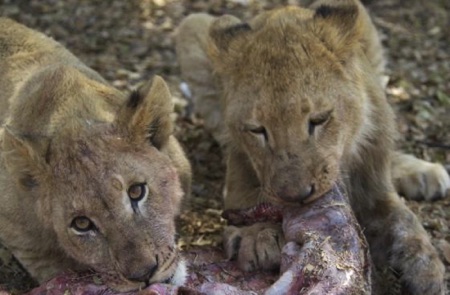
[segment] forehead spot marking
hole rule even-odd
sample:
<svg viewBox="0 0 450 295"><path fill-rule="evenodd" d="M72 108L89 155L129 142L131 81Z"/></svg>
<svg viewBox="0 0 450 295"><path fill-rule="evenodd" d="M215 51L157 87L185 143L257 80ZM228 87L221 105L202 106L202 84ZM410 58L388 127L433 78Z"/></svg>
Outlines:
<svg viewBox="0 0 450 295"><path fill-rule="evenodd" d="M309 103L304 103L301 107L301 112L304 114L310 113L311 111L311 107Z"/></svg>
<svg viewBox="0 0 450 295"><path fill-rule="evenodd" d="M112 183L112 185L116 190L121 191L123 190L123 186L121 181L119 179L115 178L113 178Z"/></svg>

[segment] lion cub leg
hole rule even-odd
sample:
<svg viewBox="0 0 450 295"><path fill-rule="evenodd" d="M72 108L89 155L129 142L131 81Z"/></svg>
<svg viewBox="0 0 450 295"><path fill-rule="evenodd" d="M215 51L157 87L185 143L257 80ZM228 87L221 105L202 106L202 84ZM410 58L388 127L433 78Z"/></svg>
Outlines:
<svg viewBox="0 0 450 295"><path fill-rule="evenodd" d="M387 169L375 169L371 171L361 169L360 171L352 174L351 196L354 209L367 237L374 262L383 267L385 262L398 272L403 286L411 294L430 294L443 295L445 291L444 280L444 266L440 259L427 234L416 215L412 212L394 191L388 177Z"/></svg>
<svg viewBox="0 0 450 295"><path fill-rule="evenodd" d="M263 223L257 223L250 226L234 227L236 226L228 226L224 231L224 246L227 257L233 260L237 260L239 266L242 270L251 271L258 269L271 270L275 270L279 268L281 260L281 250L285 243L284 236L282 231L281 224ZM230 152L227 159L227 165L226 184L224 196L225 198L225 209L237 209L250 207L266 200L261 190L259 182L251 165L248 158L245 154L237 152Z"/></svg>
<svg viewBox="0 0 450 295"><path fill-rule="evenodd" d="M406 198L414 200L421 200L423 199L428 201L443 198L447 195L447 192L450 188L450 178L444 167L440 164L436 163L431 163L403 153L397 152L393 154L391 167L392 173L392 179L398 193Z"/></svg>
<svg viewBox="0 0 450 295"><path fill-rule="evenodd" d="M444 294L445 288L443 282L445 269L435 249L432 245L426 232L418 219L414 214L400 199L394 192L388 199L377 204L377 211L385 212L386 216L382 220L376 217L364 224L366 229L366 235L371 246L372 256L374 261L387 260L391 267L399 272L403 286L412 294Z"/></svg>
<svg viewBox="0 0 450 295"><path fill-rule="evenodd" d="M223 125L223 120L221 112L221 99L222 91L219 80L215 77L210 60L207 54L207 47L211 23L217 18L203 13L188 15L177 28L176 35L176 50L182 77L188 84L192 93L195 112L203 118L206 129L212 133L214 137L221 145L225 146L222 135ZM236 259L241 269L249 271L259 268L270 269L278 268L281 260L280 252L284 242L281 226L268 223L260 223L250 226L239 227L229 226L224 230L224 245L227 256L231 259ZM225 191L224 195L225 201L225 209L250 207L265 200L260 188L259 182L251 165L248 161L248 156L232 151L228 154L227 163L227 170Z"/></svg>

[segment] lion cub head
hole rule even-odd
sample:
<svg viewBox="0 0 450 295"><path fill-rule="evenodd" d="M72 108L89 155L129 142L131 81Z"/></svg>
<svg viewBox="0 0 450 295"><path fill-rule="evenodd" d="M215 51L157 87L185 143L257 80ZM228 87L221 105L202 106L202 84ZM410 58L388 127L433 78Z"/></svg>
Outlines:
<svg viewBox="0 0 450 295"><path fill-rule="evenodd" d="M32 195L36 203L36 213L43 226L38 235L48 236L48 247L53 247L56 253L62 252L71 263L64 262L69 268L82 269L92 269L102 275L106 283L120 290L130 290L156 282L183 283L186 268L178 255L175 239L175 228L174 219L178 212L183 194L177 172L169 156L164 151L168 145L173 144L171 136L173 127L170 117L173 107L169 90L161 78L155 77L152 82L133 93L119 110L117 116L110 122L87 121L76 116L65 121L67 126L53 126L48 128L60 129L49 138L35 138L14 134L9 128L4 131L3 146L6 164L22 189ZM100 94L92 91L90 99ZM104 89L101 95L112 95ZM66 115L71 116L70 108Z"/></svg>
<svg viewBox="0 0 450 295"><path fill-rule="evenodd" d="M365 107L369 91L376 91L370 81L371 70L362 50L364 45L361 41L360 11L354 1L340 1L338 7L320 5L315 11L292 6L264 13L246 24L231 16L222 16L211 25L208 53L224 88L224 118L227 128L229 148L246 153L264 190L278 202L305 202L310 201L328 191L339 176L343 157L357 157L358 150L371 128L368 119L371 115L371 110Z"/></svg>

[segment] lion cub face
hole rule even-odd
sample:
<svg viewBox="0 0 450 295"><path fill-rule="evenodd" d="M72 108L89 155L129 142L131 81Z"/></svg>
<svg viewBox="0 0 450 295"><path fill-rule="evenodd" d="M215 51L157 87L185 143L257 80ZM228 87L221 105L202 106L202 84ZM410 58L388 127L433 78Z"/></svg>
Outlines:
<svg viewBox="0 0 450 295"><path fill-rule="evenodd" d="M92 133L88 138L67 138L63 141L51 145L49 182L44 189L48 203L44 205L52 222L49 226L56 232L59 244L67 254L82 264L87 265L101 273L114 273L128 281L137 283L141 282L146 283L166 281L170 282L180 263L174 237L175 233L174 217L177 213L182 195L177 173L167 157L159 152L155 147L131 146L118 134L113 133L109 135Z"/></svg>
<svg viewBox="0 0 450 295"><path fill-rule="evenodd" d="M38 216L42 221L46 230L55 234L55 247L62 249L64 253L84 268L93 269L103 277L106 283L120 290L130 290L156 282L183 283L185 267L178 254L175 242L175 229L174 220L179 211L180 203L183 194L177 172L168 156L161 151L166 147L172 132L172 123L169 115L173 109L169 92L161 78L156 77L151 84L132 94L127 104L123 106L114 122L89 122L85 124L75 121L48 141L42 152L30 143L9 133L5 138L6 149L13 147L14 152L9 159L14 161L19 170L15 172L23 189L36 196Z"/></svg>
<svg viewBox="0 0 450 295"><path fill-rule="evenodd" d="M226 90L224 115L231 143L246 153L264 190L277 202L308 202L329 190L338 177L344 151L357 152L357 142L362 140L365 132L360 126L368 110L361 110L360 100L367 99L363 90L358 88L354 73L362 71L353 62L357 55L359 44L351 43L355 9L339 10L332 15L320 10L316 12L295 7L289 7L264 14L247 25L232 17L226 16L219 19L213 24L210 33L211 40L209 52Z"/></svg>

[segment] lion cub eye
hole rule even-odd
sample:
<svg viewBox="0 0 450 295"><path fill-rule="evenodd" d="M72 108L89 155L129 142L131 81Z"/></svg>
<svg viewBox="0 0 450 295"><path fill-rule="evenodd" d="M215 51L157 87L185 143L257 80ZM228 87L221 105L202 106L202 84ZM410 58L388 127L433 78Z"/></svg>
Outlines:
<svg viewBox="0 0 450 295"><path fill-rule="evenodd" d="M308 130L309 135L313 135L316 127L319 126L324 125L329 119L332 111L328 111L311 117L309 121Z"/></svg>
<svg viewBox="0 0 450 295"><path fill-rule="evenodd" d="M246 130L253 134L258 136L262 136L266 143L268 140L268 135L266 130L265 127L261 126L253 127L255 126L250 126L246 128Z"/></svg>
<svg viewBox="0 0 450 295"><path fill-rule="evenodd" d="M84 216L80 216L73 219L71 225L72 228L81 233L84 233L95 229L95 226L93 222L88 218Z"/></svg>
<svg viewBox="0 0 450 295"><path fill-rule="evenodd" d="M148 192L147 186L145 183L141 183L139 184L135 184L130 186L128 190L128 195L131 200L135 202L137 202L141 200L146 196Z"/></svg>

